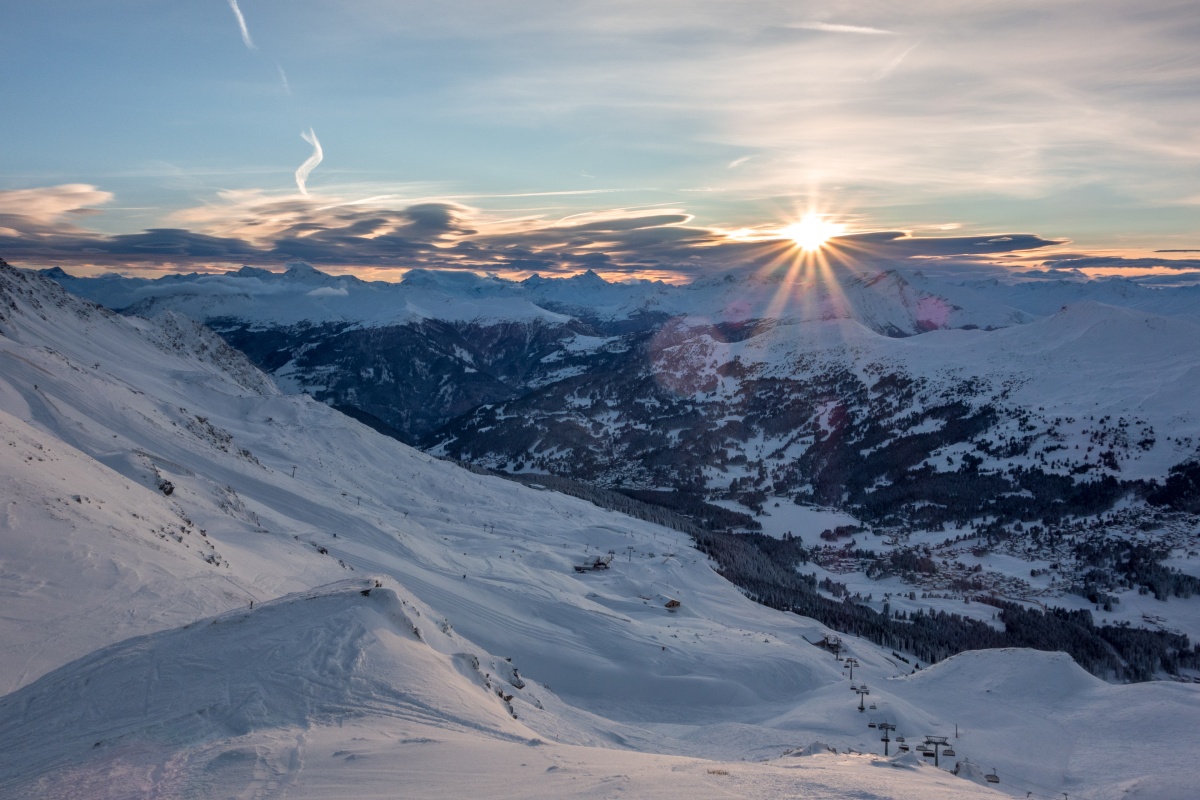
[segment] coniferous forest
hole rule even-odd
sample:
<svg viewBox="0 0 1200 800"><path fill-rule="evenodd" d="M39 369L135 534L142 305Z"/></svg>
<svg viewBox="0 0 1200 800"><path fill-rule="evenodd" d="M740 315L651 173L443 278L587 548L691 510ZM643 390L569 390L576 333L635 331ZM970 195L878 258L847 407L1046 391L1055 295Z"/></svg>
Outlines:
<svg viewBox="0 0 1200 800"><path fill-rule="evenodd" d="M980 593L970 599L996 607L997 626L945 611L894 612L885 604L882 612L852 598L840 584L804 573L804 566L814 560L815 549L806 547L799 537L779 539L756 532L735 533L704 528L689 514L705 510L693 497L671 497L669 509L655 493L618 492L555 476L511 476L462 463L473 472L496 475L565 493L613 510L688 533L699 551L711 558L718 572L752 599L770 607L810 617L839 632L862 637L881 646L915 656L918 664L931 664L966 650L1017 647L1066 652L1082 667L1101 678L1132 682L1150 680L1158 673L1178 674L1181 669L1200 669L1200 644L1192 644L1186 635L1124 626L1096 625L1089 611L1054 608L1042 611ZM1155 564L1145 553L1123 552L1124 562L1162 584L1165 597L1184 576L1161 573L1137 560Z"/></svg>

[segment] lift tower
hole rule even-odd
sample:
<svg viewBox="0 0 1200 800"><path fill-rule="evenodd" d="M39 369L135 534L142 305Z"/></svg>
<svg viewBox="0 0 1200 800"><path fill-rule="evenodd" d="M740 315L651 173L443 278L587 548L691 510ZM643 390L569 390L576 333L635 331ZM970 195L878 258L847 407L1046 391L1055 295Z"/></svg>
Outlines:
<svg viewBox="0 0 1200 800"><path fill-rule="evenodd" d="M868 687L864 684L857 687L852 687L855 692L860 696L860 703L858 709L861 713L865 711L864 697L870 694Z"/></svg>
<svg viewBox="0 0 1200 800"><path fill-rule="evenodd" d="M949 749L948 737L927 735L924 744L928 747L932 747L934 752L935 766L940 766L939 758L940 752L939 748L945 747Z"/></svg>
<svg viewBox="0 0 1200 800"><path fill-rule="evenodd" d="M889 736L889 731L895 730L896 726L893 724L885 722L881 722L876 726L884 732L881 741L884 743L885 749L884 753L885 757L889 755L889 745L891 740Z"/></svg>

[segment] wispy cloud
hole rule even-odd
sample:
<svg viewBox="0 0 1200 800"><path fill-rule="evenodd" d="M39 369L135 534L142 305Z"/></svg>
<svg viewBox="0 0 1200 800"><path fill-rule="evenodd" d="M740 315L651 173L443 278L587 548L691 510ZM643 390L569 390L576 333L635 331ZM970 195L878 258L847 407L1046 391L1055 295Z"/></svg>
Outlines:
<svg viewBox="0 0 1200 800"><path fill-rule="evenodd" d="M311 172L323 159L323 149L314 131L311 127L307 132L302 132L301 137L313 147L313 152L297 169L295 173L295 180L301 195L308 195L307 180Z"/></svg>
<svg viewBox="0 0 1200 800"><path fill-rule="evenodd" d="M1169 271L1183 271L1200 269L1200 259L1192 258L1154 258L1148 257L1134 258L1103 256L1071 255L1064 257L1053 258L1044 262L1045 268L1056 270L1104 270L1116 272L1126 272L1137 269L1153 269ZM1200 252L1194 250L1168 251L1169 252Z"/></svg>
<svg viewBox="0 0 1200 800"><path fill-rule="evenodd" d="M902 63L919 45L919 43L911 46L904 50L885 64L875 76L875 80L881 80L892 74Z"/></svg>
<svg viewBox="0 0 1200 800"><path fill-rule="evenodd" d="M753 158L753 155L746 155L733 160L727 166L728 169L734 169L744 164Z"/></svg>
<svg viewBox="0 0 1200 800"><path fill-rule="evenodd" d="M252 50L256 48L253 42L244 17L237 0L228 0L229 5L234 14L239 27L242 38L247 48Z"/></svg>
<svg viewBox="0 0 1200 800"><path fill-rule="evenodd" d="M820 22L811 22L793 23L787 27L798 29L832 33L840 33L866 35L894 35L892 31L871 27Z"/></svg>
<svg viewBox="0 0 1200 800"><path fill-rule="evenodd" d="M278 73L285 91L290 96L292 93L289 81L285 71L281 65L277 64Z"/></svg>
<svg viewBox="0 0 1200 800"><path fill-rule="evenodd" d="M511 30L505 45L514 56L491 75L477 77L462 94L474 115L519 125L547 119L565 131L586 126L621 132L632 143L650 146L629 131L674 134L690 170L702 159L723 171L739 152L753 151L761 156L732 171L731 189L756 198L818 183L857 192L856 202L893 206L900 192L911 204L970 194L1008 204L1092 184L1148 205L1195 195L1198 158L1196 84L1200 69L1190 39L1200 27L1200 4L1177 3L1151 14L1120 0L1097 0L1084 6L1020 0L981 0L977 3L867 4L828 0L821 17L788 15L788 4L735 4L690 0L686 5L687 25L673 38L663 39L664 18L686 6L664 0L645 13L629 13L616 22L563 16L539 17L544 28ZM504 24L498 9L471 26L480 36ZM1073 220L1063 220L1070 232L1081 233Z"/></svg>

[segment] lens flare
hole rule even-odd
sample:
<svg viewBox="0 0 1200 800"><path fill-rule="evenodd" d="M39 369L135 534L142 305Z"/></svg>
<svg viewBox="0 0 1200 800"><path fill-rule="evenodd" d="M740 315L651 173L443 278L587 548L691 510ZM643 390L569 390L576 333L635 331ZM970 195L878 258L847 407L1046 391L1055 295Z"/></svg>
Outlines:
<svg viewBox="0 0 1200 800"><path fill-rule="evenodd" d="M815 252L821 249L829 239L841 234L846 226L828 221L815 212L808 212L798 222L780 229L780 235L793 240L798 247L807 252Z"/></svg>

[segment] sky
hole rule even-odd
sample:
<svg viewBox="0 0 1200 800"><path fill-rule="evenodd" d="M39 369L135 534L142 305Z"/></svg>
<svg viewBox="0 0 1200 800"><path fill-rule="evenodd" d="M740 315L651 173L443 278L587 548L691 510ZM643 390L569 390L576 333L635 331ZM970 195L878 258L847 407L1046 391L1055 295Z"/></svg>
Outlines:
<svg viewBox="0 0 1200 800"><path fill-rule="evenodd" d="M5 56L0 78L0 257L22 266L146 275L306 261L328 271L395 280L414 267L548 275L592 269L607 277L687 278L776 263L797 248L787 231L808 213L841 231L842 257L870 264L932 260L962 268L1081 270L1089 274L1182 274L1200 266L1200 2L1108 0L990 0L777 2L686 0L188 0L41 0L4 4Z"/></svg>

